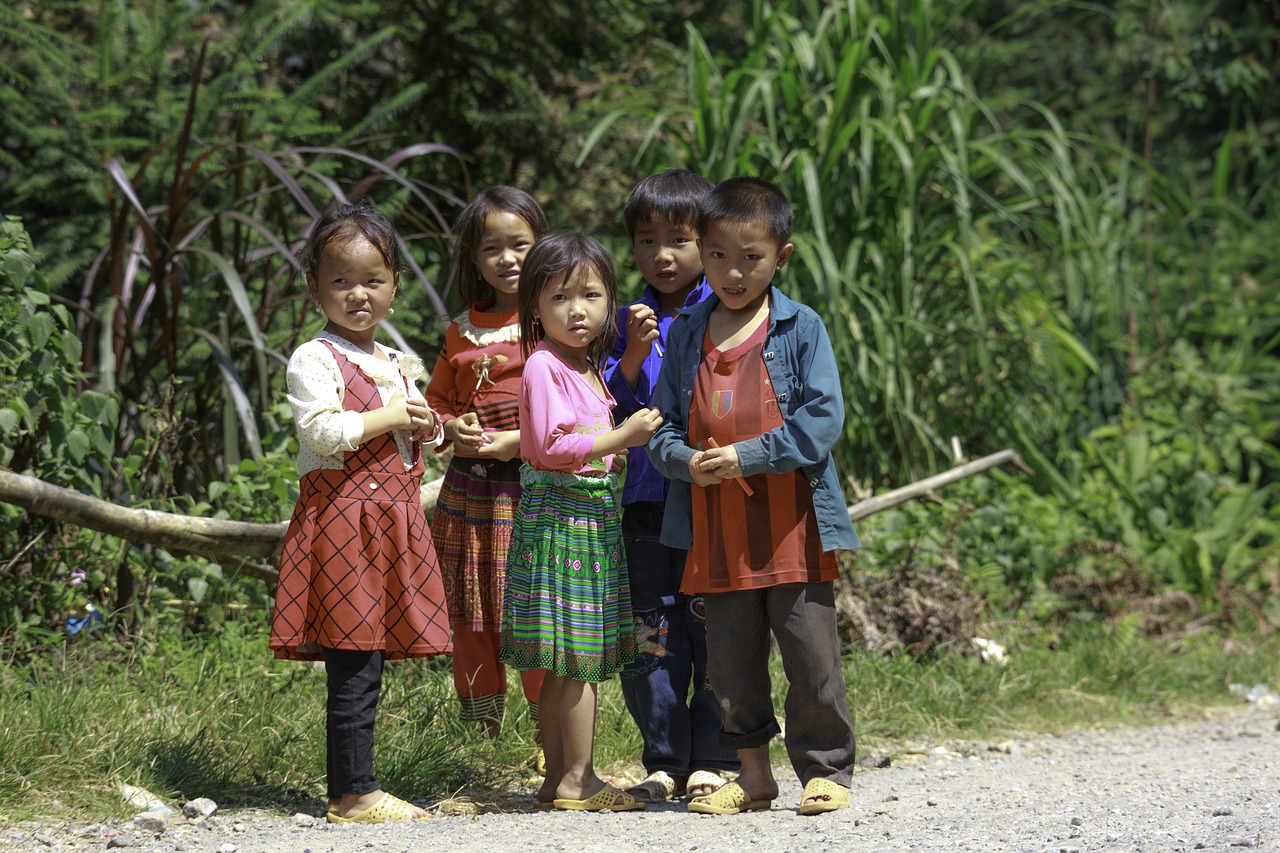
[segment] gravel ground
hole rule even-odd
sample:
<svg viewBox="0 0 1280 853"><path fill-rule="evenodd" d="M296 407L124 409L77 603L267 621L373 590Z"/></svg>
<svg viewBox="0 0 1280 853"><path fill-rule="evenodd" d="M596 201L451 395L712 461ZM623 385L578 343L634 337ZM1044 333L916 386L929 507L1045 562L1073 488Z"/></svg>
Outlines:
<svg viewBox="0 0 1280 853"><path fill-rule="evenodd" d="M788 769L777 769L782 792L771 811L731 816L692 816L681 801L625 814L542 812L441 815L420 823L332 827L311 817L266 812L222 812L200 823L174 818L161 833L143 831L126 821L94 825L0 824L0 850L84 851L113 849L223 853L353 853L373 850L409 853L540 851L805 851L1159 851L1255 849L1280 851L1280 737L1276 712L1252 708L1215 713L1210 719L1154 727L1078 732L1060 737L1046 735L997 744L951 743L912 750L887 769L859 770L852 785L853 807L840 812L805 818L796 812L801 788Z"/></svg>

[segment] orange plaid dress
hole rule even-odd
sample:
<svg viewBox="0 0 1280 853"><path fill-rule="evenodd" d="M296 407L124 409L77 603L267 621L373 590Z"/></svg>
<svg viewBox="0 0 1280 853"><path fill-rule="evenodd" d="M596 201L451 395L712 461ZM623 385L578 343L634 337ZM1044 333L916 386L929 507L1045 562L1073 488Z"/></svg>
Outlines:
<svg viewBox="0 0 1280 853"><path fill-rule="evenodd" d="M444 594L434 546L420 502L420 484L424 468L416 446L414 465L408 472L390 433L383 433L345 455L343 469L312 469L301 478L299 498L285 537L269 645L278 659L323 660L322 647L364 651L383 650L387 659L430 656L451 651ZM328 342L345 381L344 409L362 413L383 406L375 384L351 361Z"/></svg>

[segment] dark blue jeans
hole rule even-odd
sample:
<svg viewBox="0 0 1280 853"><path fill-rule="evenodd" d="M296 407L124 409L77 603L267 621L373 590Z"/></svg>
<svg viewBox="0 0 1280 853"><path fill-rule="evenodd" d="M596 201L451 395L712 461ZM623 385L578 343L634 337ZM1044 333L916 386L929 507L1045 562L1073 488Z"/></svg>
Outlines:
<svg viewBox="0 0 1280 853"><path fill-rule="evenodd" d="M736 750L722 745L720 735L722 724L719 705L709 686L707 672L706 625L702 597L689 598L679 593L686 552L663 546L658 539L662 515L662 504L642 503L625 506L622 527L628 562L638 654L636 661L621 672L621 687L627 707L643 737L642 761L647 773L662 770L674 776L688 776L692 770L739 770Z"/></svg>

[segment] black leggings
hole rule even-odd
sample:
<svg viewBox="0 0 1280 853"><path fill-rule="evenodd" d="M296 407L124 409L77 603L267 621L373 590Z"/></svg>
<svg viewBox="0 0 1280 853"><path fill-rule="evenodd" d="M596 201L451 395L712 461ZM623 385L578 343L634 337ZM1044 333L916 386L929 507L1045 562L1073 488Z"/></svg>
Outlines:
<svg viewBox="0 0 1280 853"><path fill-rule="evenodd" d="M373 757L373 733L382 675L383 651L359 651L324 648L328 686L328 697L326 709L327 784L329 799L337 798L345 794L363 794L378 790L379 784L374 774Z"/></svg>

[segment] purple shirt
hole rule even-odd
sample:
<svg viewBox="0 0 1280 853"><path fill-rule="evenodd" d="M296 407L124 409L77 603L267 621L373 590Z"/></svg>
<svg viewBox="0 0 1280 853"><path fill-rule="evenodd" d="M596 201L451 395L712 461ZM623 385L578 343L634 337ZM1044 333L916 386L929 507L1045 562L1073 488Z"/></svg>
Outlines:
<svg viewBox="0 0 1280 853"><path fill-rule="evenodd" d="M617 366L627 346L627 320L629 305L619 308L619 333L612 352L606 361L604 373L607 388L617 402L614 411L615 422L619 423L638 410L654 405L653 396L666 345L668 331L675 317L660 311L657 290L647 283L641 297L635 304L647 304L658 316L659 339L651 346L634 389L629 385ZM622 501L623 505L641 502L661 502L666 499L668 480L653 467L644 451L633 449L627 456L627 468ZM712 293L704 277L687 297L682 307L689 307L704 301Z"/></svg>

